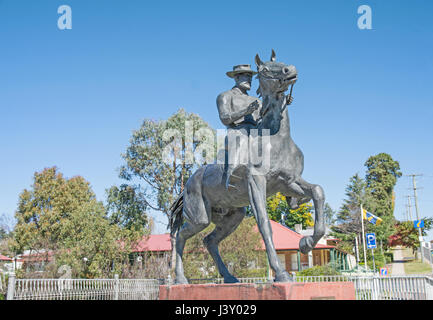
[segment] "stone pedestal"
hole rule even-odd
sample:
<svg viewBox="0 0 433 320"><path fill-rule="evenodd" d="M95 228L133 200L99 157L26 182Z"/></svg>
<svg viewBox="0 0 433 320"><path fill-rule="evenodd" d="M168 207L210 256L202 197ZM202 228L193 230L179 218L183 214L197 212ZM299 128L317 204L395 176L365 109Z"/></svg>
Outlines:
<svg viewBox="0 0 433 320"><path fill-rule="evenodd" d="M253 284L238 283L234 284L194 284L182 285L160 286L160 300L355 300L355 290L353 282L327 282L305 283L293 282L291 283Z"/></svg>

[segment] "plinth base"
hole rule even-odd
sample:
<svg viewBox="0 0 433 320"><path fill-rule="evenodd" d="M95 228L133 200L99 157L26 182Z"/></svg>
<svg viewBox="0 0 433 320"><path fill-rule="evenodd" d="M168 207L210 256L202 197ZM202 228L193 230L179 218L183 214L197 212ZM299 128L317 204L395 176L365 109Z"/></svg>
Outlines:
<svg viewBox="0 0 433 320"><path fill-rule="evenodd" d="M355 290L353 282L325 282L307 283L293 282L291 283L253 284L240 283L232 284L199 284L173 285L169 286L165 285L160 286L160 291L159 296L160 300L355 300Z"/></svg>

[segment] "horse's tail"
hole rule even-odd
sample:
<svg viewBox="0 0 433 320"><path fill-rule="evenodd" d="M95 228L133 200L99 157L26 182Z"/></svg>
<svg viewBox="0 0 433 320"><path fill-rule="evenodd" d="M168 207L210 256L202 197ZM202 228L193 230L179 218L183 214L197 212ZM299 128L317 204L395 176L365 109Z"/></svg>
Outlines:
<svg viewBox="0 0 433 320"><path fill-rule="evenodd" d="M168 227L170 230L170 235L172 238L174 237L181 226L183 221L183 193L181 193L176 200L172 205L170 208L169 217L169 222Z"/></svg>

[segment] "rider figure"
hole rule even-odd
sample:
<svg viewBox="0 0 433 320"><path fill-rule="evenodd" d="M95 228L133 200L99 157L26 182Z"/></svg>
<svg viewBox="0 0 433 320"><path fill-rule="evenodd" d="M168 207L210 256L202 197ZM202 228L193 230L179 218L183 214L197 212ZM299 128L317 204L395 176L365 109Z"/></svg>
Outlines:
<svg viewBox="0 0 433 320"><path fill-rule="evenodd" d="M238 148L236 136L243 133L248 136L251 128L257 128L257 122L259 115L259 109L261 106L261 102L258 98L247 95L247 91L251 89L252 76L256 74L249 65L238 65L233 67L233 70L226 73L229 77L234 79L236 83L234 87L230 90L222 93L217 97L217 105L221 121L227 128L226 148L228 153L226 178L226 188L230 187L230 178L236 168L240 163L241 151L248 152L248 139L242 139Z"/></svg>
<svg viewBox="0 0 433 320"><path fill-rule="evenodd" d="M245 152L241 155L244 157L249 154L248 143L248 137L250 133L250 129L257 128L257 122L259 119L262 106L262 102L258 98L247 95L247 91L251 89L252 76L256 74L248 64L234 66L232 71L226 72L227 76L234 79L236 83L234 87L230 90L222 93L217 97L217 105L221 121L227 128L226 147L227 155L225 163L227 164L226 178L225 185L227 189L230 185L230 178L237 167L242 164L248 169L247 163L240 163L241 151ZM236 136L244 134L247 139L240 139L240 145L238 148ZM286 97L286 105L290 105L293 100L291 94Z"/></svg>

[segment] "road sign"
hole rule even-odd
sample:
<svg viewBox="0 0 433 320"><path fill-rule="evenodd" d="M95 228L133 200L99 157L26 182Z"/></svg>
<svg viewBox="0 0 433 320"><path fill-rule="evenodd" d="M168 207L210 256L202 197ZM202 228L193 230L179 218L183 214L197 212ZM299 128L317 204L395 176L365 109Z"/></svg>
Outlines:
<svg viewBox="0 0 433 320"><path fill-rule="evenodd" d="M424 228L424 220L414 220L414 228Z"/></svg>
<svg viewBox="0 0 433 320"><path fill-rule="evenodd" d="M387 276L388 274L388 269L386 268L381 268L380 271L380 275L383 276Z"/></svg>
<svg viewBox="0 0 433 320"><path fill-rule="evenodd" d="M377 247L376 244L376 240L375 233L367 233L366 236L367 248L370 249L375 249Z"/></svg>

